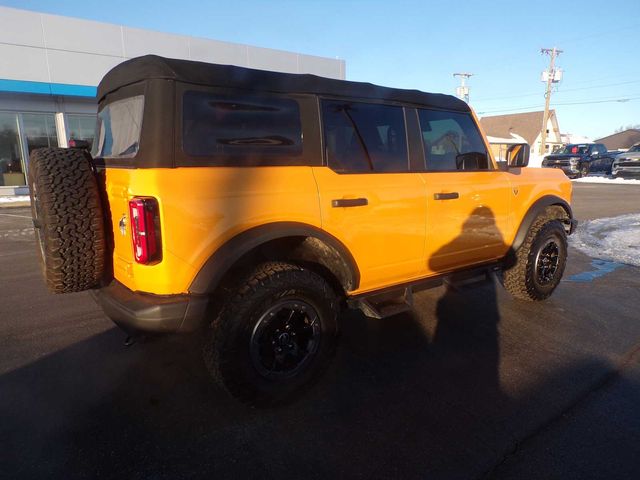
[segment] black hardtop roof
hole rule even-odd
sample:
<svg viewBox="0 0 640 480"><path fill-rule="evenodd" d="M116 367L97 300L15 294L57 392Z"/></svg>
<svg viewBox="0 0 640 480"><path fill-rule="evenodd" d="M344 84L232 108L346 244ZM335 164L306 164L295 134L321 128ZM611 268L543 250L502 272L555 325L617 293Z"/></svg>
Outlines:
<svg viewBox="0 0 640 480"><path fill-rule="evenodd" d="M107 94L127 85L150 79L169 79L193 84L246 89L257 91L280 93L300 93L371 99L379 99L465 112L470 111L469 106L461 100L450 95L427 93L416 90L408 90L383 87L368 83L331 79L309 74L296 74L272 72L241 67L167 58L154 55L148 55L128 60L111 69L104 77L98 87L98 101L102 101Z"/></svg>

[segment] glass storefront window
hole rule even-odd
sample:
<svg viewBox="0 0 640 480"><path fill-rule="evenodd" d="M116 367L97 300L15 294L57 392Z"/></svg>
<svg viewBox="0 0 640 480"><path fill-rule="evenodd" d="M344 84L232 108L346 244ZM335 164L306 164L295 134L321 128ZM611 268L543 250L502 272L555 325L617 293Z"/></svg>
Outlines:
<svg viewBox="0 0 640 480"><path fill-rule="evenodd" d="M26 114L21 114L22 118L22 124L23 128L22 135L26 137L27 146L29 155L34 149L48 147L57 147L58 143L55 125L55 118L54 114Z"/></svg>
<svg viewBox="0 0 640 480"><path fill-rule="evenodd" d="M95 132L96 122L97 120L95 115L65 114L68 131L68 138L70 146L82 147L90 150L92 149ZM74 140L75 145L71 144Z"/></svg>
<svg viewBox="0 0 640 480"><path fill-rule="evenodd" d="M25 185L25 181L18 129L18 119L16 113L8 113L0 112L0 186L16 186Z"/></svg>

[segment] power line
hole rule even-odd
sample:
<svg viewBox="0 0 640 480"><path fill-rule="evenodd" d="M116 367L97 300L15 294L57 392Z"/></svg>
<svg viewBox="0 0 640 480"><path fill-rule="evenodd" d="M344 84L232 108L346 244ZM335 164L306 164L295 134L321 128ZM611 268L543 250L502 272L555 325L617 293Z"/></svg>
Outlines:
<svg viewBox="0 0 640 480"><path fill-rule="evenodd" d="M593 100L570 102L555 102L550 105L552 106L565 106L580 105L604 103L624 103L640 99L640 95L635 97L612 98L608 99ZM478 111L478 115L489 113L512 112L528 110L536 108L542 108L543 104L535 104L537 105L532 105L507 109L501 109Z"/></svg>
<svg viewBox="0 0 640 480"><path fill-rule="evenodd" d="M632 80L632 81L612 83L586 87L571 88L567 89L558 90L556 93L560 94L568 92L602 88L613 86L627 85L630 84L640 83L640 80ZM534 96L538 96L541 94L539 93L532 93L500 97L486 98L482 99L478 99L474 102L495 100L517 98Z"/></svg>

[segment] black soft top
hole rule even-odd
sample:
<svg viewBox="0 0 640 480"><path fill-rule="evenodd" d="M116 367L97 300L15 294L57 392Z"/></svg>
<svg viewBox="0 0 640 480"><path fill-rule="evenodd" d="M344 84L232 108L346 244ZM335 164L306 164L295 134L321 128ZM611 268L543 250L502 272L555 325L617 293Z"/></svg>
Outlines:
<svg viewBox="0 0 640 480"><path fill-rule="evenodd" d="M98 101L102 101L107 94L127 85L150 79L169 79L194 84L220 87L237 88L276 93L300 93L370 99L380 99L464 112L470 111L469 106L461 100L450 95L427 93L416 90L408 90L383 87L367 83L331 79L309 74L296 74L272 72L241 67L167 58L154 55L148 55L128 60L116 66L107 73L98 86Z"/></svg>

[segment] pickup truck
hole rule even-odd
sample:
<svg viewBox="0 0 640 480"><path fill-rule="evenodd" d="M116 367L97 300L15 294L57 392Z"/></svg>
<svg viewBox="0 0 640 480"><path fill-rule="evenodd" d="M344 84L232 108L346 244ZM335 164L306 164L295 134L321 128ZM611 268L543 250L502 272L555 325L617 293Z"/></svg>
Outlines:
<svg viewBox="0 0 640 480"><path fill-rule="evenodd" d="M634 145L628 150L626 152L618 153L614 158L611 175L615 177L636 176L640 176L640 143Z"/></svg>
<svg viewBox="0 0 640 480"><path fill-rule="evenodd" d="M541 167L550 168L561 168L567 176L571 178L581 178L593 172L601 172L607 174L611 174L613 160L614 156L609 154L604 144L594 143L583 143L579 144L569 144L555 153L544 157Z"/></svg>

